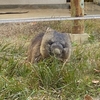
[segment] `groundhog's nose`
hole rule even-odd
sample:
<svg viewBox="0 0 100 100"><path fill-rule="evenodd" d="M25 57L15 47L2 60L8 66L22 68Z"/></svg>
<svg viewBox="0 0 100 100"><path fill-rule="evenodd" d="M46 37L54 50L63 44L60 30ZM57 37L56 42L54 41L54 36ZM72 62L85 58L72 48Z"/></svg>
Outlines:
<svg viewBox="0 0 100 100"><path fill-rule="evenodd" d="M58 49L60 48L55 48L54 50L54 54L60 55L61 53L62 52Z"/></svg>

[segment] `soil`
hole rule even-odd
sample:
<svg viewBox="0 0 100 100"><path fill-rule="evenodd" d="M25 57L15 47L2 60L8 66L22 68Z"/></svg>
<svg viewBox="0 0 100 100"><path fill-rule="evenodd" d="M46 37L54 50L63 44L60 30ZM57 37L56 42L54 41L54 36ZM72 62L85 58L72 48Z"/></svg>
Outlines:
<svg viewBox="0 0 100 100"><path fill-rule="evenodd" d="M26 8L16 8L12 9L0 9L0 13L4 13L9 12L7 13L12 12L26 12L28 13L23 13L17 14L19 13L15 14L14 13L12 14L0 14L0 19L5 19L16 18L20 18L35 17L47 17L62 16L70 16L71 14L70 15L70 10L66 8L67 9L51 9L53 8L49 9L51 8L47 9L49 8L44 9L40 9ZM91 2L85 2L84 12L88 15L91 15L100 14L100 6Z"/></svg>

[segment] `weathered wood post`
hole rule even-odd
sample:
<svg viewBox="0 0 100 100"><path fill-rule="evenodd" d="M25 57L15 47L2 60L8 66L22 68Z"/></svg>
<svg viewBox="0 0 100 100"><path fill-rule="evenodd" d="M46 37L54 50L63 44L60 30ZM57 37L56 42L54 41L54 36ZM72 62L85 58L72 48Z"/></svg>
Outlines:
<svg viewBox="0 0 100 100"><path fill-rule="evenodd" d="M71 0L71 17L80 17L84 16L84 0ZM84 20L74 20L73 23L72 30L72 34L80 34L84 33Z"/></svg>

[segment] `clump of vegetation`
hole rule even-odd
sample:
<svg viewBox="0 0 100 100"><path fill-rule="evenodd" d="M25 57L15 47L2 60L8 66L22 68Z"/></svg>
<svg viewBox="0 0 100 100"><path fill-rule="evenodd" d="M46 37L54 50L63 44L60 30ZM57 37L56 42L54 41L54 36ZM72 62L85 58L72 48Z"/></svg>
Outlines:
<svg viewBox="0 0 100 100"><path fill-rule="evenodd" d="M25 63L27 47L27 42L29 42L29 37L32 37L25 34L22 34L16 35L16 42L14 39L14 43L11 39L11 36L9 40L8 37L3 37L5 38L1 39L0 46L0 100L82 100L84 97L84 95L88 94L94 97L99 97L100 95L100 45L99 41L93 39L98 37L95 36L91 34L94 34L91 32L96 31L99 35L99 28L92 28L98 24L93 22L87 21L86 24L86 32L90 32L88 33L93 36L95 38L90 38L89 37L89 41L83 44L72 43L73 49L73 50L70 61L68 63L64 64L58 60L54 57L51 57L40 62L32 65L33 64L27 64ZM51 26L50 25L56 29L55 23L54 22L48 25ZM61 25L65 25L64 22L60 23ZM47 25L49 24L45 23L41 25ZM60 22L55 22L58 23Z"/></svg>

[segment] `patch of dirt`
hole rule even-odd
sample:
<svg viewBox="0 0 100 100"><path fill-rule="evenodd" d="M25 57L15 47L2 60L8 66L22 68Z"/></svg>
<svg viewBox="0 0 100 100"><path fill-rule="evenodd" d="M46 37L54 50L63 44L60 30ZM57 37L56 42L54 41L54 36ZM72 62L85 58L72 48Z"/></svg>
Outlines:
<svg viewBox="0 0 100 100"><path fill-rule="evenodd" d="M10 36L20 34L27 34L25 35L29 34L28 35L32 34L36 34L40 32L42 32L47 28L43 26L41 26L37 23L10 23L8 24L0 24L0 37L3 36L9 37Z"/></svg>
<svg viewBox="0 0 100 100"><path fill-rule="evenodd" d="M0 24L0 43L3 44L1 43L5 44L6 43L15 44L16 46L20 44L27 45L28 45L30 41L33 37L35 35L41 32L44 32L46 28L46 27L43 26L38 24L39 23L11 23L7 24Z"/></svg>

